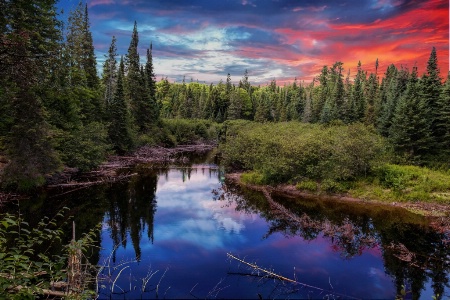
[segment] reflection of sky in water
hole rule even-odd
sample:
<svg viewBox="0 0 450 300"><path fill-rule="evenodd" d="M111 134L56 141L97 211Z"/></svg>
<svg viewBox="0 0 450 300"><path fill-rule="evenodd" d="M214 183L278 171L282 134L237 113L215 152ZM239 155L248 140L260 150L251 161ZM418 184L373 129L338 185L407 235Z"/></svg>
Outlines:
<svg viewBox="0 0 450 300"><path fill-rule="evenodd" d="M265 220L256 215L250 215L235 211L234 205L226 205L223 201L215 200L212 192L220 187L217 172L203 171L194 169L188 178L182 174L181 170L172 170L159 176L156 193L157 209L154 219L154 244L150 242L146 234L141 234L140 244L142 252L141 262L131 264L129 269L125 270L115 284L129 288L130 280L134 286L140 287L139 278L144 278L149 270L159 271L146 286L150 289L155 288L164 270L168 269L158 288L160 298L165 292L167 298L214 298L248 298L257 299L259 292L264 298L269 297L287 298L286 291L280 288L274 293L273 280L266 283L256 278L233 275L227 275L227 272L247 272L246 268L236 262L227 260L226 252L230 252L250 262L254 262L287 277L296 278L303 283L328 289L334 288L334 291L352 296L370 298L395 298L395 290L391 278L385 274L380 251L375 249L348 260L342 259L339 253L334 251L327 239L320 237L311 241L306 241L299 237L285 237L279 233L272 234L267 239L263 239L269 227ZM116 254L117 262L133 260L135 255L132 245L128 243L126 249L119 247ZM113 246L108 228L104 227L102 234L102 257L109 255ZM300 289L289 298L319 297L318 294L308 294L308 289ZM140 298L140 292L136 290L127 294L126 298ZM155 297L155 291L144 294L144 298Z"/></svg>

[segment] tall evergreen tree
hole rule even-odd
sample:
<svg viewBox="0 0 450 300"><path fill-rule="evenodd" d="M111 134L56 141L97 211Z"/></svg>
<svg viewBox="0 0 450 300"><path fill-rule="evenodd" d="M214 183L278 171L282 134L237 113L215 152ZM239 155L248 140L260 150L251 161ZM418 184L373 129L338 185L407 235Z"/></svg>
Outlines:
<svg viewBox="0 0 450 300"><path fill-rule="evenodd" d="M394 65L390 65L387 70L383 81L381 93L380 109L380 113L378 117L378 128L381 134L387 137L389 134L390 128L392 124L392 120L398 103L401 96L406 89L409 77L409 73L406 69L402 68L399 71Z"/></svg>
<svg viewBox="0 0 450 300"><path fill-rule="evenodd" d="M153 122L154 123L158 120L159 116L159 106L157 102L156 91L156 80L154 70L153 62L152 47L152 42L149 49L147 49L147 59L145 67L145 71L146 89L147 89L146 94L147 100L150 110L149 112L150 118L149 122Z"/></svg>
<svg viewBox="0 0 450 300"><path fill-rule="evenodd" d="M437 112L435 126L435 134L439 152L448 156L450 155L450 73L449 71L445 84L442 89L440 96L437 102Z"/></svg>
<svg viewBox="0 0 450 300"><path fill-rule="evenodd" d="M4 172L4 180L20 189L27 189L45 182L45 175L54 172L59 166L59 160L50 139L49 126L45 118L45 110L41 96L45 92L41 89L47 86L48 75L51 71L49 67L53 56L58 54L60 36L59 23L56 18L55 1L47 0L39 0L31 2L18 0L3 1L2 11L4 18L1 23L0 48L0 84L2 92L0 97L7 111L1 111L1 118L6 117L10 120L8 133L5 139L7 154L10 161Z"/></svg>
<svg viewBox="0 0 450 300"><path fill-rule="evenodd" d="M104 102L106 107L109 108L113 101L114 94L116 86L117 78L117 63L116 59L117 55L116 39L114 35L112 38L111 44L108 51L108 55L104 55L106 59L103 66L102 81L104 88Z"/></svg>
<svg viewBox="0 0 450 300"><path fill-rule="evenodd" d="M124 86L124 76L125 70L123 56L120 61L119 69L116 88L114 95L114 99L111 108L111 123L109 129L109 137L111 141L116 152L123 153L131 149L132 145L133 145L131 132L130 127L131 127L129 113L125 99Z"/></svg>
<svg viewBox="0 0 450 300"><path fill-rule="evenodd" d="M428 121L430 125L435 142L437 142L438 137L437 120L439 112L437 103L441 92L442 85L440 75L440 71L438 67L437 55L435 47L433 47L427 64L427 72L422 76L421 81L421 90L420 95L429 110ZM437 149L436 147L432 149Z"/></svg>
<svg viewBox="0 0 450 300"><path fill-rule="evenodd" d="M366 105L364 95L364 73L361 67L361 62L358 62L357 73L356 77L354 82L352 95L351 100L351 105L349 111L350 118L350 122L354 122L363 121L365 116Z"/></svg>
<svg viewBox="0 0 450 300"><path fill-rule="evenodd" d="M87 84L88 88L94 89L98 88L99 80L97 72L96 64L97 66L96 57L94 52L94 48L92 34L90 28L90 23L88 13L88 7L86 2L84 11L83 34L84 38L83 43L83 54L84 56L82 61L82 65L86 75Z"/></svg>
<svg viewBox="0 0 450 300"><path fill-rule="evenodd" d="M72 88L73 97L80 99L80 105L82 117L84 124L94 121L100 121L102 114L101 96L99 93L99 80L96 69L96 56L95 58L92 36L90 29L87 5L83 5L81 0L78 5L69 15L67 29L65 50L69 59L70 71L70 84Z"/></svg>
<svg viewBox="0 0 450 300"><path fill-rule="evenodd" d="M412 159L416 159L425 154L429 150L431 134L430 127L427 118L429 110L424 101L419 96L419 85L417 71L417 67L414 67L410 75L405 93L402 95L396 108L393 116L389 134L389 138L393 143L394 147L399 151L407 153Z"/></svg>
<svg viewBox="0 0 450 300"><path fill-rule="evenodd" d="M145 84L143 87L143 81L140 64L140 59L138 51L139 37L137 27L137 22L135 21L129 48L124 60L126 77L125 86L125 93L128 104L131 108L132 117L136 127L138 128L139 132L145 132L147 125L147 120L148 122L146 111L148 113L145 96Z"/></svg>

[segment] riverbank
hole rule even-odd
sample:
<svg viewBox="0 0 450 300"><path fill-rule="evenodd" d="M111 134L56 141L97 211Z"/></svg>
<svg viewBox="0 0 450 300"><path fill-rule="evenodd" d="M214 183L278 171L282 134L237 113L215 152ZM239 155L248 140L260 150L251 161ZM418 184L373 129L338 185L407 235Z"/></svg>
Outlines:
<svg viewBox="0 0 450 300"><path fill-rule="evenodd" d="M450 205L426 202L406 202L384 201L376 199L365 199L353 197L347 193L338 194L326 193L315 193L308 191L300 190L294 185L289 184L269 185L261 185L246 183L241 180L241 175L244 173L231 173L226 175L226 179L230 182L249 189L259 191L263 193L269 202L273 201L270 195L275 194L287 197L302 197L306 198L320 200L324 199L342 202L350 202L362 205L378 205L396 207L402 208L416 214L422 215L430 220L430 226L434 227L438 231L450 233Z"/></svg>
<svg viewBox="0 0 450 300"><path fill-rule="evenodd" d="M100 184L118 182L126 179L135 175L131 169L137 165L152 165L160 167L178 163L189 163L188 155L206 153L216 148L218 144L211 142L208 143L202 143L187 145L179 145L172 148L168 148L160 146L144 146L139 148L135 151L123 156L113 155L109 156L106 161L97 168L88 172L79 172L79 170L74 168L66 168L61 172L55 174L47 178L47 184L39 189L70 188L81 188ZM6 203L29 198L29 194L0 190L0 207ZM130 173L125 170L130 169Z"/></svg>

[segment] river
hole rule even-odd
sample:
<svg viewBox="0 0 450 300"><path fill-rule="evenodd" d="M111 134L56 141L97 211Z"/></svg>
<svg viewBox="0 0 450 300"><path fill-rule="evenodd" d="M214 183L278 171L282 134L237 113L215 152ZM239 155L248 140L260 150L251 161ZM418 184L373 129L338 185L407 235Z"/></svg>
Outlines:
<svg viewBox="0 0 450 300"><path fill-rule="evenodd" d="M104 267L100 275L99 299L174 298L190 299L207 298L269 299L340 298L391 299L404 293L404 299L430 299L439 293L438 299L447 299L450 295L449 280L450 262L449 237L432 229L427 219L398 208L339 202L323 199L288 198L273 194L277 206L270 205L262 193L236 187L226 182L223 170L209 156L193 163L158 169L143 166L122 172L135 172L139 174L124 182L91 187L73 191L56 190L40 195L31 201L21 203L21 211L31 222L64 206L70 207L76 223L78 236L100 224L96 233L99 248L92 254L91 261Z"/></svg>

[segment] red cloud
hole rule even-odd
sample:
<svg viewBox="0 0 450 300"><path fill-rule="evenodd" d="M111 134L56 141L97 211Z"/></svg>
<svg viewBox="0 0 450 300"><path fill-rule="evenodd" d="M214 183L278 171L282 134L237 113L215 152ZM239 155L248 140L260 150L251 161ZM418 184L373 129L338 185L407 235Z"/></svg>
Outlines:
<svg viewBox="0 0 450 300"><path fill-rule="evenodd" d="M419 69L419 73L425 72L428 58L433 45L437 50L439 65L444 78L448 70L449 58L449 13L448 8L440 8L442 1L428 1L419 8L394 17L389 19L377 20L369 24L331 24L324 26L319 30L305 31L296 31L289 28L279 28L275 31L284 36L286 44L299 46L303 54L300 60L310 59L322 61L326 65L331 65L338 60L344 62L346 68L351 67L353 75L359 60L363 63L363 68L370 72L375 72L375 61L379 58L380 66L378 71L381 75L389 64L404 65L411 68L416 64ZM292 60L294 65L297 61L293 53L283 52L283 60ZM320 24L311 19L306 21L315 26ZM259 54L264 51L254 52ZM318 72L321 68L316 68Z"/></svg>

